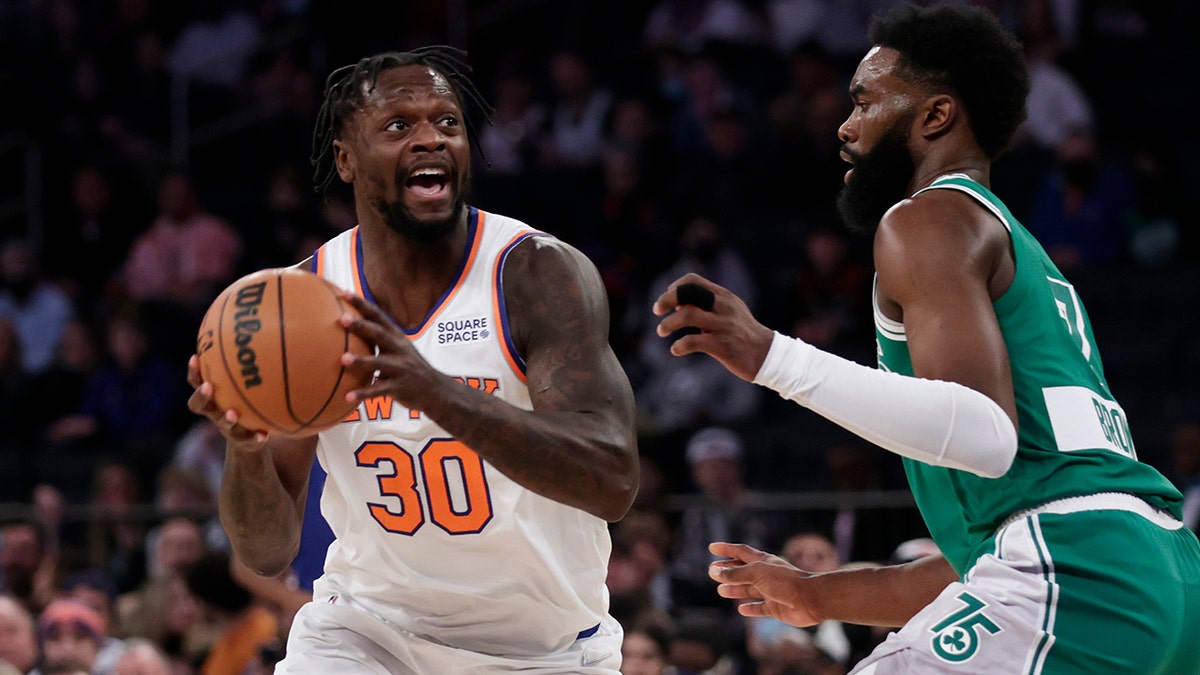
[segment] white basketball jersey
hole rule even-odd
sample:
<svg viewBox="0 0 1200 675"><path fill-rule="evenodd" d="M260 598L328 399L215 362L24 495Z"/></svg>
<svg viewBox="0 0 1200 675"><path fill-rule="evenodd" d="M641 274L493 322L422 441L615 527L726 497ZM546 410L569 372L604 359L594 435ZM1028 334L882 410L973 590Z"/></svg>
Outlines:
<svg viewBox="0 0 1200 675"><path fill-rule="evenodd" d="M509 479L422 414L385 397L364 401L342 424L320 434L316 456L328 474L320 506L336 537L327 554L323 576L314 584L314 602L346 602L363 608L409 632L458 648L494 654L525 655L544 654L562 649L600 623L607 613L606 568L611 546L606 522L582 510L542 497ZM409 339L428 362L439 370L522 409L531 409L523 362L509 338L501 273L506 255L522 239L542 234L517 220L470 209L468 246L455 282ZM313 270L336 284L373 301L362 268L361 238L357 227L325 243L313 258Z"/></svg>

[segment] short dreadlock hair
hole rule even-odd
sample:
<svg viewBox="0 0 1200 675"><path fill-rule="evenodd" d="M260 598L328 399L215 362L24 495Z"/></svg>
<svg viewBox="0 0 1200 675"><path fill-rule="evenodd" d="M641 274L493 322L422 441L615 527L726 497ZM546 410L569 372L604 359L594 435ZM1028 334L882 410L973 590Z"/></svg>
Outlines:
<svg viewBox="0 0 1200 675"><path fill-rule="evenodd" d="M394 68L412 65L423 65L432 68L448 80L461 105L468 132L468 139L473 149L479 149L476 131L479 122L490 123L494 111L468 76L471 70L466 61L466 52L453 47L438 45L415 49L410 52L386 52L364 58L355 63L334 70L327 79L324 91L324 98L315 123L311 160L314 170L313 177L316 191L326 191L337 173L332 151L333 141L340 138L346 120L363 105L367 94L374 90L380 74Z"/></svg>
<svg viewBox="0 0 1200 675"><path fill-rule="evenodd" d="M968 112L972 130L981 148L992 160L1007 150L1017 128L1025 118L1025 101L1031 87L1021 45L1017 39L1004 29L988 11L978 7L939 5L922 8L909 5L873 19L869 33L871 43L898 51L897 74L910 81L929 88L950 90L962 103Z"/></svg>

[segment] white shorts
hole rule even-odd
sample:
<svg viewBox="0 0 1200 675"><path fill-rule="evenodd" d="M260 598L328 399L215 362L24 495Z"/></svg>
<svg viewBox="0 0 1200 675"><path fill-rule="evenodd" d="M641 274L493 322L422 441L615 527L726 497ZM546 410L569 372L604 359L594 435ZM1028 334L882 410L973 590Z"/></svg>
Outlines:
<svg viewBox="0 0 1200 675"><path fill-rule="evenodd" d="M556 653L533 657L496 656L458 649L417 636L358 608L344 604L310 603L302 607L294 618L288 638L286 657L275 666L275 675L326 675L333 672L342 675L375 674L379 675L476 674L517 672L546 675L574 673L594 675L618 675L621 662L622 631L618 623L609 616L592 634L574 641L567 649Z"/></svg>
<svg viewBox="0 0 1200 675"><path fill-rule="evenodd" d="M1060 500L1013 516L992 537L993 552L980 556L961 582L953 583L852 671L854 675L1000 673L1094 675L1101 673L1200 673L1200 643L1195 640L1200 624L1200 547L1179 521L1130 495L1102 494Z"/></svg>

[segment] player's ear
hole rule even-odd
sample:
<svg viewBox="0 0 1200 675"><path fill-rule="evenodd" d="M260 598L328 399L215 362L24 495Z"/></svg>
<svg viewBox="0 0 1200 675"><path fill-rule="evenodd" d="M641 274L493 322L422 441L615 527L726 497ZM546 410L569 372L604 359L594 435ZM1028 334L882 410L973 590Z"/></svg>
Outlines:
<svg viewBox="0 0 1200 675"><path fill-rule="evenodd" d="M958 101L948 94L937 94L926 99L922 107L923 117L921 127L923 136L928 139L934 138L949 131L962 113Z"/></svg>
<svg viewBox="0 0 1200 675"><path fill-rule="evenodd" d="M346 183L353 183L354 177L354 158L352 153L346 144L338 138L333 141L333 156L336 169L340 179Z"/></svg>

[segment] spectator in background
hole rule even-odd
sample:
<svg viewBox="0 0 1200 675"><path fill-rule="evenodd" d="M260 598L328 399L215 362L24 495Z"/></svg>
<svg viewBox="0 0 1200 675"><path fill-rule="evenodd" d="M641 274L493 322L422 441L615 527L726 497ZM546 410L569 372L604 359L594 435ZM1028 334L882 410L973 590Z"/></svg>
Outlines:
<svg viewBox="0 0 1200 675"><path fill-rule="evenodd" d="M770 32L770 41L773 48L781 54L791 53L802 45L807 44L816 45L822 28L821 24L829 0L767 0L764 6Z"/></svg>
<svg viewBox="0 0 1200 675"><path fill-rule="evenodd" d="M97 457L110 456L124 459L135 465L140 483L148 485L169 458L169 450L177 434L175 424L183 405L184 398L177 375L164 356L152 350L140 307L127 307L113 316L107 326L105 363L89 377L78 412L52 423L48 434L51 441L58 443L73 443L90 451L86 457L75 451L74 460L82 464L85 470L94 465Z"/></svg>
<svg viewBox="0 0 1200 675"><path fill-rule="evenodd" d="M1074 74L1063 65L1068 42L1061 37L1067 25L1055 20L1049 4L1038 0L1023 0L1020 20L1030 81L1030 91L1026 101L1026 118L1015 134L1011 149L996 162L994 193L1007 195L1006 204L1019 221L1027 224L1043 176L1053 168L1055 150L1076 130L1096 128L1097 120L1090 97Z"/></svg>
<svg viewBox="0 0 1200 675"><path fill-rule="evenodd" d="M549 113L549 127L540 158L541 167L548 170L565 169L577 170L593 168L598 164L604 141L605 122L613 103L612 92L596 83L592 66L580 52L570 49L563 49L550 56L549 75L554 94Z"/></svg>
<svg viewBox="0 0 1200 675"><path fill-rule="evenodd" d="M1171 148L1151 139L1135 150L1129 164L1134 185L1135 205L1128 242L1129 253L1134 262L1146 269L1161 269L1178 260L1185 246L1185 225L1182 220L1183 205L1190 202L1190 190L1179 157Z"/></svg>
<svg viewBox="0 0 1200 675"><path fill-rule="evenodd" d="M158 528L158 535L152 544L147 545L147 577L136 589L118 597L116 612L122 635L150 638L160 645L166 645L171 635L175 637L175 650L181 649L195 613L189 597L185 603L178 599L187 595L182 581L188 570L208 552L199 527L190 518L170 518Z"/></svg>
<svg viewBox="0 0 1200 675"><path fill-rule="evenodd" d="M161 514L184 516L194 519L200 528L206 545L215 550L228 550L228 540L217 516L217 492L212 490L204 475L198 471L168 464L157 476L154 501ZM153 541L155 533L151 532L149 541Z"/></svg>
<svg viewBox="0 0 1200 675"><path fill-rule="evenodd" d="M153 536L147 536L147 563L148 577L145 583L152 583L156 580L164 579L174 574L182 575L208 552L209 548L204 538L202 529L194 520L180 515L167 520L153 532Z"/></svg>
<svg viewBox="0 0 1200 675"><path fill-rule="evenodd" d="M744 45L753 45L761 42L765 34L763 19L740 0L661 0L651 8L644 25L642 37L643 45L653 49L670 47L690 54L713 42L719 42Z"/></svg>
<svg viewBox="0 0 1200 675"><path fill-rule="evenodd" d="M726 427L708 427L696 432L687 443L686 456L693 481L704 497L703 502L686 508L682 513L671 563L673 591L673 607L681 609L689 607L725 608L726 602L715 594L707 573L709 564L715 559L708 551L708 543L716 541L749 541L778 544L784 529L783 519L779 516L756 508L748 502L749 493L743 479L744 446L742 436Z"/></svg>
<svg viewBox="0 0 1200 675"><path fill-rule="evenodd" d="M191 425L176 444L174 455L169 466L198 473L202 476L211 494L215 495L219 493L224 462L225 440L214 426L206 421L202 420Z"/></svg>
<svg viewBox="0 0 1200 675"><path fill-rule="evenodd" d="M0 573L2 573L3 591L19 602L33 615L37 615L49 601L54 591L53 578L57 557L47 553L47 544L43 530L39 524L33 521L20 521L7 524L0 528Z"/></svg>
<svg viewBox="0 0 1200 675"><path fill-rule="evenodd" d="M629 354L634 350L644 321L644 289L651 273L670 263L674 234L663 220L657 196L652 189L637 151L629 146L610 143L602 153L600 192L593 208L585 209L580 221L580 230L575 243L598 267L608 295L611 320L610 339L617 354ZM637 246L629 246L632 241L642 242Z"/></svg>
<svg viewBox="0 0 1200 675"><path fill-rule="evenodd" d="M1076 78L1057 62L1067 46L1054 19L1052 3L1041 0L1026 0L1023 18L1023 35L1030 80L1030 93L1026 100L1027 117L1018 130L1015 143L1031 142L1048 151L1053 151L1077 130L1095 128L1096 120L1090 99Z"/></svg>
<svg viewBox="0 0 1200 675"><path fill-rule="evenodd" d="M145 525L133 517L133 510L142 503L143 493L135 471L128 463L106 459L97 466L92 483L92 492L88 503L90 518L87 539L89 564L103 570L115 584L119 593L125 593L140 585L146 576L145 561Z"/></svg>
<svg viewBox="0 0 1200 675"><path fill-rule="evenodd" d="M613 553L610 559L607 584L611 596L612 614L626 627L634 618L648 611L669 612L672 607L671 577L668 569L672 543L672 533L665 517L660 510L630 510L621 521L613 525Z"/></svg>
<svg viewBox="0 0 1200 675"><path fill-rule="evenodd" d="M884 562L898 540L926 534L924 523L915 511L906 509L842 506L823 513L828 519L817 519L818 531L828 533L835 546L838 559L844 563L858 561ZM877 448L852 439L836 443L828 449L825 460L830 490L854 496L891 487L886 469L888 461L899 470L898 461Z"/></svg>
<svg viewBox="0 0 1200 675"><path fill-rule="evenodd" d="M88 381L100 364L101 354L94 331L88 322L76 317L66 324L53 363L32 379L27 394L32 412L31 425L43 436L49 425L59 419L79 411Z"/></svg>
<svg viewBox="0 0 1200 675"><path fill-rule="evenodd" d="M20 338L22 365L28 374L35 375L50 367L66 326L75 314L74 307L65 293L44 278L39 270L34 251L28 240L17 238L0 244L0 319L5 319L14 325Z"/></svg>
<svg viewBox="0 0 1200 675"><path fill-rule="evenodd" d="M12 597L0 594L0 666L8 665L15 668L17 672L22 674L30 672L36 664L40 656L33 616L24 605Z"/></svg>
<svg viewBox="0 0 1200 675"><path fill-rule="evenodd" d="M492 85L495 110L491 124L477 130L481 154L491 167L475 174L474 191L480 204L494 212L519 214L532 220L543 217L535 210L541 208L543 186L539 181L538 171L539 157L546 142L544 138L548 114L546 105L537 98L533 81L521 67L505 64Z"/></svg>
<svg viewBox="0 0 1200 675"><path fill-rule="evenodd" d="M126 641L126 648L116 663L112 675L172 675L172 670L170 662L162 650L151 641L141 638Z"/></svg>
<svg viewBox="0 0 1200 675"><path fill-rule="evenodd" d="M725 238L744 251L761 244L752 233L751 224L759 222L776 214L779 199L785 185L783 176L787 174L777 163L771 146L761 144L766 138L759 133L766 123L757 119L758 111L754 107L731 104L718 106L699 120L704 147L697 152L683 155L668 189L668 197L673 213L694 213L699 209L726 227Z"/></svg>
<svg viewBox="0 0 1200 675"><path fill-rule="evenodd" d="M791 334L817 346L843 355L856 344L867 342L865 332L870 329L860 321L870 297L871 268L852 251L852 242L844 232L827 226L809 228L803 243L804 256L796 273L789 297L788 312L791 316Z"/></svg>
<svg viewBox="0 0 1200 675"><path fill-rule="evenodd" d="M122 196L114 182L117 170L89 162L77 168L71 176L65 213L47 223L47 240L53 243L54 254L46 259L46 274L68 293L79 310L90 316L112 300L121 263L125 258L139 222L144 218L143 210Z"/></svg>
<svg viewBox="0 0 1200 675"><path fill-rule="evenodd" d="M645 442L641 450L660 463L669 481L687 473L688 466L681 460L686 437L701 427L714 424L735 427L750 421L759 408L761 397L756 387L732 375L712 359L671 356L663 339L655 333L653 325L645 325L638 348L636 362L630 365L640 417L640 431ZM757 283L742 255L724 240L720 223L700 215L689 222L680 237L680 255L672 265L656 277L652 287L659 287L687 271L703 274L739 294L753 307L757 293ZM667 485L668 490L684 488L680 485Z"/></svg>
<svg viewBox="0 0 1200 675"><path fill-rule="evenodd" d="M255 219L255 225L246 232L246 257L239 271L293 265L311 254L314 248L309 244L315 240L323 241L330 232L321 219L311 190L307 188L307 179L294 165L282 163L275 166L271 172L261 210Z"/></svg>
<svg viewBox="0 0 1200 675"><path fill-rule="evenodd" d="M205 0L205 2L190 2L190 19L172 44L166 59L166 67L172 75L204 84L230 88L242 82L246 75L250 59L262 38L260 27L255 16L234 0Z"/></svg>
<svg viewBox="0 0 1200 675"><path fill-rule="evenodd" d="M491 124L479 131L481 149L491 166L486 178L489 182L499 176L514 178L529 172L536 152L536 140L547 118L546 107L535 99L532 83L525 74L512 70L498 76L493 86L494 90L495 113Z"/></svg>
<svg viewBox="0 0 1200 675"><path fill-rule="evenodd" d="M743 672L744 664L738 653L738 647L744 636L732 629L724 614L710 610L698 610L683 614L675 621L668 647L668 660L675 675L737 675Z"/></svg>
<svg viewBox="0 0 1200 675"><path fill-rule="evenodd" d="M233 279L241 254L241 240L236 231L223 219L205 210L196 195L190 176L180 172L170 172L162 179L159 189L158 214L147 230L134 239L124 266L123 279L126 293L135 300L162 302L201 313L227 282Z"/></svg>
<svg viewBox="0 0 1200 675"><path fill-rule="evenodd" d="M1058 267L1065 271L1085 266L1108 267L1122 260L1125 254L1135 202L1132 182L1124 170L1104 157L1096 138L1090 130L1080 129L1069 134L1056 148L1055 167L1042 180L1027 227L1034 234Z"/></svg>
<svg viewBox="0 0 1200 675"><path fill-rule="evenodd" d="M202 623L196 601L188 591L184 578L181 574L170 574L160 581L149 584L136 593L123 596L117 601L122 635L144 638L161 647L172 663L174 672L193 672L192 665L204 645L211 640L207 626Z"/></svg>
<svg viewBox="0 0 1200 675"><path fill-rule="evenodd" d="M71 574L64 580L58 599L78 602L90 608L98 614L106 628L106 634L100 639L100 647L92 666L93 673L108 675L112 673L117 661L125 650L125 645L122 640L111 635L115 626L115 613L116 589L112 581L102 569L88 568Z"/></svg>
<svg viewBox="0 0 1200 675"><path fill-rule="evenodd" d="M22 364L20 338L15 327L11 321L0 317L0 429L5 430L0 440L0 495L9 495L11 499L26 496L31 488L32 480L29 458L35 430L30 428L29 417L31 410L28 404L29 377Z"/></svg>
<svg viewBox="0 0 1200 675"><path fill-rule="evenodd" d="M671 641L671 626L669 622L655 621L647 617L636 621L625 627L625 634L621 649L622 661L620 671L622 675L665 675L669 672L667 659Z"/></svg>
<svg viewBox="0 0 1200 675"><path fill-rule="evenodd" d="M98 656L107 634L107 628L101 616L88 606L74 600L55 600L39 615L38 628L43 650L42 672L64 672L60 669L75 669L96 675L109 675L110 671L101 672L96 669Z"/></svg>
<svg viewBox="0 0 1200 675"><path fill-rule="evenodd" d="M754 100L731 81L720 58L709 50L681 58L673 82L663 83L670 86L670 91L664 93L663 98L671 107L667 126L671 131L671 148L690 163L697 156L713 152L715 148L710 144L714 139L723 147L736 147L731 138L723 142L706 135L705 122L713 116L739 110L743 112L754 108Z"/></svg>
<svg viewBox="0 0 1200 675"><path fill-rule="evenodd" d="M131 51L128 66L120 70L121 76L113 83L114 91L112 109L101 121L101 131L120 155L130 161L145 184L153 184L160 176L171 140L171 82L165 66L166 45L163 34L146 25L133 31L120 42ZM118 3L118 7L139 4L135 2Z"/></svg>
<svg viewBox="0 0 1200 675"><path fill-rule="evenodd" d="M255 603L252 594L239 584L231 573L229 555L222 553L212 553L203 557L189 569L186 579L188 589L217 630L216 638L199 668L200 675L240 675L258 658L261 648L279 639L279 627L275 616L267 609Z"/></svg>

